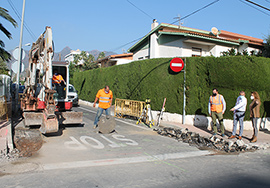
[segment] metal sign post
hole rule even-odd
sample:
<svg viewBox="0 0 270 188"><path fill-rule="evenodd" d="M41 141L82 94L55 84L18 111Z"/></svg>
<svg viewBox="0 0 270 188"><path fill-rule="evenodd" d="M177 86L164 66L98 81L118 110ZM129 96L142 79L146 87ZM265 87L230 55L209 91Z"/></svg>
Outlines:
<svg viewBox="0 0 270 188"><path fill-rule="evenodd" d="M186 90L185 86L186 80L186 57L184 60L184 82L183 86L184 84L183 89L183 113L182 124L185 124L185 113L186 99L185 90Z"/></svg>
<svg viewBox="0 0 270 188"><path fill-rule="evenodd" d="M17 76L16 80L17 80L16 88L16 92L15 101L16 107L15 111L17 112L19 109L19 104L18 106L19 102L18 103L19 99L19 91L20 75L22 59L22 44L23 30L24 18L25 4L25 0L23 0L23 6L22 13L21 26L20 35L19 50L18 65Z"/></svg>
<svg viewBox="0 0 270 188"><path fill-rule="evenodd" d="M183 86L184 84L183 93L183 112L182 123L185 124L185 109L186 99L185 90L186 74L186 59L185 57L184 61L180 58L173 58L170 63L170 67L172 71L177 72L183 71L184 73L184 82Z"/></svg>

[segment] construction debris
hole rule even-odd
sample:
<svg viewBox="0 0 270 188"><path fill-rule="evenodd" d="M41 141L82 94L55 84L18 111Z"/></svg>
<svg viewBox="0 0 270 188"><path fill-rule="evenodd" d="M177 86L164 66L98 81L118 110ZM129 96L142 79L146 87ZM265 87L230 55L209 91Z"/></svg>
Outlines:
<svg viewBox="0 0 270 188"><path fill-rule="evenodd" d="M167 136L189 144L190 145L195 146L199 149L206 150L204 149L215 150L220 152L229 153L237 152L254 151L259 149L263 149L267 148L267 146L259 147L254 145L246 144L241 140L237 140L236 142L228 141L219 138L215 136L208 137L210 138L200 136L198 133L191 132L187 129L183 128L179 129L167 127L163 128L157 128L153 130L157 132L157 133L163 136Z"/></svg>
<svg viewBox="0 0 270 188"><path fill-rule="evenodd" d="M18 160L16 159L20 158L19 150L15 148L16 149L12 149L11 151L2 150L0 153L0 163L4 162L8 162Z"/></svg>

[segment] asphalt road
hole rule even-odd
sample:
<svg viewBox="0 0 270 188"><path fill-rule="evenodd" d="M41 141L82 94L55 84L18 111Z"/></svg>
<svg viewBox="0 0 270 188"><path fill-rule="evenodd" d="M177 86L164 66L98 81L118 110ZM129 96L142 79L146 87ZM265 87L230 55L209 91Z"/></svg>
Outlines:
<svg viewBox="0 0 270 188"><path fill-rule="evenodd" d="M63 127L58 134L44 137L44 144L40 151L30 158L20 160L16 162L0 165L0 183L1 187L14 187L18 188L39 187L161 187L251 187L270 187L270 150L263 150L251 153L244 153L237 155L216 155L209 151L202 151L185 143L179 142L173 139L166 137L162 137L144 125L136 125L134 120L120 119L116 119L116 132L109 134L100 134L93 127L93 123L95 115L95 109L90 107L81 106L73 110L84 112L84 124L80 126L76 125Z"/></svg>

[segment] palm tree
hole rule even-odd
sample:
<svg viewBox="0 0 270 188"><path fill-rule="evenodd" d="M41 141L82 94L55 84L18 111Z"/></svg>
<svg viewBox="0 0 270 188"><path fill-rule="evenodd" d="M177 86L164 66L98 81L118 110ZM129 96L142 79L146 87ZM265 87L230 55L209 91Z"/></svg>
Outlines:
<svg viewBox="0 0 270 188"><path fill-rule="evenodd" d="M4 9L5 8L0 7L0 17L1 17L8 21L15 27L17 27L17 22L9 15L8 10ZM5 45L3 41L1 39L0 42L0 58L4 61L10 60L11 55L4 49ZM12 39L12 36L10 32L0 23L0 31L1 31L10 39Z"/></svg>

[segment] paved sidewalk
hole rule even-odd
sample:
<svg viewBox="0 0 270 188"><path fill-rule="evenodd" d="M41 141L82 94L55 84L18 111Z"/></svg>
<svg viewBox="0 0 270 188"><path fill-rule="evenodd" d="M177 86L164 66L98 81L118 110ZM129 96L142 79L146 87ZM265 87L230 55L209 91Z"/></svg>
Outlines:
<svg viewBox="0 0 270 188"><path fill-rule="evenodd" d="M260 146L265 145L270 146L270 131L266 130L262 130L258 132L258 141L255 143L250 143L250 138L252 137L253 133L253 131L251 130L245 130L243 131L242 140L245 142L243 143L250 144L256 146ZM161 126L166 127L185 128L192 132L199 133L201 136L208 137L212 136L212 134L209 130L197 127L196 127L193 125L189 125L173 122L169 122L161 121ZM232 140L230 141L235 141L238 139L236 138L232 139L228 139L229 135L230 137L231 135L232 130L226 130L225 135L227 136L221 137L219 132L217 136L217 137L222 138L227 141ZM237 130L237 136L239 132Z"/></svg>

